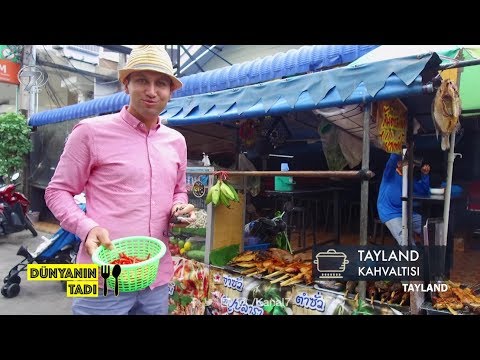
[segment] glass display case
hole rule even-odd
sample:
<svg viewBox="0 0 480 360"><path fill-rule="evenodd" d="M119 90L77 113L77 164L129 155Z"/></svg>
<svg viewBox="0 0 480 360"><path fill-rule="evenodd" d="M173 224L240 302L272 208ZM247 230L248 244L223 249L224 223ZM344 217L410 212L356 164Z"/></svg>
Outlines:
<svg viewBox="0 0 480 360"><path fill-rule="evenodd" d="M212 210L212 204L205 204L207 194L209 189L214 183L214 174L197 174L198 172L213 173L214 167L199 167L187 167L187 172L186 179L189 203L195 206L196 217L196 221L184 228L174 226L172 230L172 236L170 238L170 250L174 256L179 256L208 264L212 241L213 217Z"/></svg>

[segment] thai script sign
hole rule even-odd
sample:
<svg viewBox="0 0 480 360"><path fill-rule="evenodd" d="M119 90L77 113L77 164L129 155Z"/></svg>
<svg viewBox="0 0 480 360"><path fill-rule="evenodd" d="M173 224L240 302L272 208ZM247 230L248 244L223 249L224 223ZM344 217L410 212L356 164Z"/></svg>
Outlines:
<svg viewBox="0 0 480 360"><path fill-rule="evenodd" d="M384 150L390 153L401 153L402 146L405 142L406 127L407 121L407 109L403 103L398 99L392 99L394 100L379 101L376 105L376 114L378 138L380 143Z"/></svg>

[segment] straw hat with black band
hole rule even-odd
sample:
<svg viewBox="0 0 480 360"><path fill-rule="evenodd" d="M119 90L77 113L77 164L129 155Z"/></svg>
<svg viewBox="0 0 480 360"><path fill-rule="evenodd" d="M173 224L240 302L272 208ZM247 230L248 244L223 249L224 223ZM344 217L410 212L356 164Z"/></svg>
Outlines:
<svg viewBox="0 0 480 360"><path fill-rule="evenodd" d="M172 92L182 87L182 82L176 78L174 74L172 62L166 50L161 45L142 45L133 49L124 68L119 70L119 81L123 84L125 80L132 72L139 71L146 71L146 70L158 72L169 76L172 81Z"/></svg>

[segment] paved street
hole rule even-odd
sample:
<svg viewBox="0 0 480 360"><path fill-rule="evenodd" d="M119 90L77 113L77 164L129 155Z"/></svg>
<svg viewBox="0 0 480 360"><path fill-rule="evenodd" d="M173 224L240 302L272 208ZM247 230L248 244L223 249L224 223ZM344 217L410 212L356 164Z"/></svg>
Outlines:
<svg viewBox="0 0 480 360"><path fill-rule="evenodd" d="M63 290L60 282L52 281L26 281L26 271L20 273L21 281L19 294L13 298L6 298L0 294L0 315L71 315L71 298L67 298ZM2 279L1 285L3 286L3 279L14 265L18 264L23 258L15 254L21 245L26 246L31 252L35 251L37 247L42 241L41 236L51 237L52 235L44 232L38 231L39 235L34 239L28 230L22 232L11 234L7 236L0 236L0 279Z"/></svg>

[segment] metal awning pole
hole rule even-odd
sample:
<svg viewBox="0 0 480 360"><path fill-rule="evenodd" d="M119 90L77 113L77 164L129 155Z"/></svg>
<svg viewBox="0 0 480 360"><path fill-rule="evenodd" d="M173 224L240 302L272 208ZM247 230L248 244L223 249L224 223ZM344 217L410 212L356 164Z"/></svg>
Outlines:
<svg viewBox="0 0 480 360"><path fill-rule="evenodd" d="M413 202L414 182L414 178L413 173L414 167L413 163L414 157L414 153L415 145L413 139L413 128L414 118L413 114L408 116L407 131L407 141L408 163L408 172L407 201L407 241L405 245L410 245L415 243L413 232Z"/></svg>
<svg viewBox="0 0 480 360"><path fill-rule="evenodd" d="M358 171L289 171L287 175L294 177L324 178L330 179L334 178L339 179L370 179L376 174L369 170L365 171L362 170ZM227 171L229 175L234 176L258 176L262 177L267 176L285 176L285 172L281 171ZM193 171L188 174L195 174L208 175L217 173L219 171L205 172L195 172Z"/></svg>
<svg viewBox="0 0 480 360"><path fill-rule="evenodd" d="M363 179L361 183L361 193L360 216L360 246L366 246L368 238L368 212L369 190L369 179ZM370 136L369 132L370 126L370 120L372 104L368 102L365 106L363 122L363 128L362 161L362 172L369 172L370 140ZM366 291L366 281L359 281L359 298L365 301Z"/></svg>
<svg viewBox="0 0 480 360"><path fill-rule="evenodd" d="M451 135L450 144L451 144L448 155L447 164L447 175L445 192L444 199L444 210L443 215L444 227L442 243L440 245L446 246L448 237L449 217L450 205L451 195L451 191L453 172L453 165L455 158L457 155L461 156L461 154L457 154L454 152L456 133L456 128Z"/></svg>
<svg viewBox="0 0 480 360"><path fill-rule="evenodd" d="M459 62L451 64L440 65L439 68L439 70L443 70L455 68L471 66L480 65L480 59L476 59L472 60L460 61Z"/></svg>
<svg viewBox="0 0 480 360"><path fill-rule="evenodd" d="M360 219L360 245L362 246L367 245L368 236L367 232L368 222L368 205L369 183L369 179L364 178L361 183L361 196ZM363 133L362 156L362 171L369 172L370 141L370 136L369 131L370 127L371 103L365 104L363 123L364 129Z"/></svg>
<svg viewBox="0 0 480 360"><path fill-rule="evenodd" d="M402 175L402 242L401 246L408 246L413 240L413 229L412 225L413 207L413 157L414 153L413 130L413 116L408 114L406 134L406 146L402 150L402 158L403 162ZM409 155L407 159L405 159L405 155Z"/></svg>
<svg viewBox="0 0 480 360"><path fill-rule="evenodd" d="M402 152L402 159L403 163L402 172L402 243L398 245L404 246L408 245L408 220L407 222L408 216L407 214L408 210L407 202L408 190L408 164L404 161L407 149L403 147Z"/></svg>

